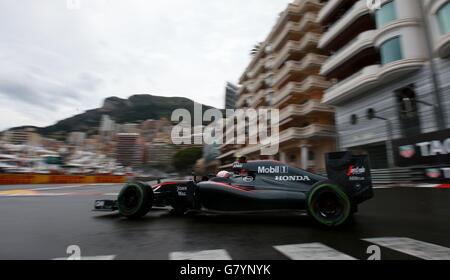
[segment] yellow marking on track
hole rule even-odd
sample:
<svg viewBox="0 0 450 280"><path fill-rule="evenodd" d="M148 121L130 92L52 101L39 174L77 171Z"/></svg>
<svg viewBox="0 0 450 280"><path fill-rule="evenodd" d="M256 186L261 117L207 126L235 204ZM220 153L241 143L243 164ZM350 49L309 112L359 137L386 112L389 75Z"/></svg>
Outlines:
<svg viewBox="0 0 450 280"><path fill-rule="evenodd" d="M20 190L12 190L0 191L0 196L35 196L39 194L40 193L34 190L27 190L21 189L23 190L18 189Z"/></svg>

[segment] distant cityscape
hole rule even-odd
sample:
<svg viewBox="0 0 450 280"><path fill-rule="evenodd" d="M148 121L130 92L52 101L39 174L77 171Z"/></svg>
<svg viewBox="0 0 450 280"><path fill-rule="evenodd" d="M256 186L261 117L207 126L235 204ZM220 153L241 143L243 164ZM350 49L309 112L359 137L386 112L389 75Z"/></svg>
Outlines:
<svg viewBox="0 0 450 280"><path fill-rule="evenodd" d="M172 160L175 153L180 150L195 145L172 145L171 134L173 124L167 119L154 120L150 119L139 123L132 123L118 124L107 115L103 115L97 134L89 136L84 132L70 132L64 141L54 139L40 135L34 128L8 130L3 133L0 142L0 168L3 173L36 173L47 174L51 173L82 174L100 174L125 175L137 172L142 173L147 170L155 172L173 171Z"/></svg>

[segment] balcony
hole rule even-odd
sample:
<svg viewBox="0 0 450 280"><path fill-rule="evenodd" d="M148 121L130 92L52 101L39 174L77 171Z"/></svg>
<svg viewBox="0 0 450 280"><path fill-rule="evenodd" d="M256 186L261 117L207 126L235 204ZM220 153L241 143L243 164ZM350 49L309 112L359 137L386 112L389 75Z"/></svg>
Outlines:
<svg viewBox="0 0 450 280"><path fill-rule="evenodd" d="M289 41L280 51L275 57L272 65L274 69L278 69L284 62L290 59L293 60L304 55L304 54L309 52L316 48L320 38L320 34L311 32L307 32L300 41Z"/></svg>
<svg viewBox="0 0 450 280"><path fill-rule="evenodd" d="M274 77L274 86L279 88L282 83L291 80L296 80L296 81L304 79L304 77L308 75L317 74L320 70L320 68L328 57L312 53L307 54L300 62L292 61L288 61Z"/></svg>
<svg viewBox="0 0 450 280"><path fill-rule="evenodd" d="M267 60L266 58L262 58L257 61L253 68L249 69L248 74L249 78L252 79L253 79L259 76L264 70L265 64Z"/></svg>
<svg viewBox="0 0 450 280"><path fill-rule="evenodd" d="M290 128L281 132L279 136L279 144L293 140L300 140L312 138L317 137L336 137L336 130L335 126L329 125L313 124L303 128Z"/></svg>
<svg viewBox="0 0 450 280"><path fill-rule="evenodd" d="M354 96L365 90L369 90L375 86L381 69L380 65L372 65L365 68L344 80L338 83L326 91L323 100L325 104L333 105L340 100Z"/></svg>
<svg viewBox="0 0 450 280"><path fill-rule="evenodd" d="M338 52L331 56L322 67L320 74L326 76L330 74L330 72L337 68L341 65L348 61L351 57L356 56L366 49L374 46L374 40L377 30L371 30L361 33L359 36L349 43Z"/></svg>
<svg viewBox="0 0 450 280"><path fill-rule="evenodd" d="M260 105L266 100L264 99L267 93L267 90L261 89L258 93L253 99L251 104L250 105L251 108L256 108Z"/></svg>
<svg viewBox="0 0 450 280"><path fill-rule="evenodd" d="M405 76L414 71L418 70L426 63L426 59L416 58L410 59L403 59L382 66L378 65L374 65L368 66L346 79L341 81L326 91L323 100L323 102L329 105L336 105L350 98L355 97L360 94L368 91L380 85Z"/></svg>
<svg viewBox="0 0 450 280"><path fill-rule="evenodd" d="M316 31L317 33L321 32L321 28L320 24L316 21L316 17L314 13L309 12L304 15L299 23L292 22L288 22L284 27L278 36L274 39L272 44L275 51L276 51L282 48L285 42L291 40L296 41L300 40L303 35L308 32Z"/></svg>
<svg viewBox="0 0 450 280"><path fill-rule="evenodd" d="M293 127L280 132L278 139L274 139L270 142L282 144L290 141L310 139L311 138L332 137L330 138L336 137L336 131L335 127L330 125L313 124L303 128L297 128ZM239 150L238 153L242 156L249 155L258 152L260 152L263 147L267 147L270 145L255 144L257 145L249 145Z"/></svg>
<svg viewBox="0 0 450 280"><path fill-rule="evenodd" d="M303 117L308 115L314 112L329 113L334 113L334 109L330 106L324 104L317 100L310 100L306 103L301 105L292 104L280 111L280 123L291 118L298 117Z"/></svg>
<svg viewBox="0 0 450 280"><path fill-rule="evenodd" d="M248 87L249 83L247 82L244 84L238 89L237 94L239 96L245 95L245 94L249 92L248 89Z"/></svg>
<svg viewBox="0 0 450 280"><path fill-rule="evenodd" d="M246 104L248 99L249 99L250 95L250 94L246 93L248 94L244 94L240 95L238 100L236 104L237 107L240 108L245 107Z"/></svg>
<svg viewBox="0 0 450 280"><path fill-rule="evenodd" d="M281 12L279 17L269 36L270 39L274 34L276 34L280 32L280 31L287 22L296 22L300 20L301 18L301 14L299 10L300 6L290 3L292 4L288 4L288 6L285 11Z"/></svg>
<svg viewBox="0 0 450 280"><path fill-rule="evenodd" d="M392 81L403 77L423 67L423 65L427 62L427 58L408 58L390 63L382 66L379 74L378 81L380 84Z"/></svg>
<svg viewBox="0 0 450 280"><path fill-rule="evenodd" d="M326 21L326 18L330 17L330 16L333 12L337 10L337 8L341 5L344 0L329 0L326 4L320 11L318 15L318 21L322 23Z"/></svg>
<svg viewBox="0 0 450 280"><path fill-rule="evenodd" d="M370 18L370 11L366 4L366 0L360 0L353 5L347 12L324 33L319 42L319 48L327 48L336 38L341 39L343 35L345 35L350 27L356 28L356 27L360 28L361 23L356 22L357 20L366 15ZM374 30L376 26L372 26ZM352 37L348 36L350 38Z"/></svg>
<svg viewBox="0 0 450 280"><path fill-rule="evenodd" d="M266 73L261 73L254 81L249 87L249 91L252 93L257 93L260 89L265 87L265 81L266 79L268 74Z"/></svg>
<svg viewBox="0 0 450 280"><path fill-rule="evenodd" d="M264 43L260 48L258 52L254 55L253 56L249 64L246 69L242 75L239 79L239 83L242 84L247 80L255 78L251 75L255 75L255 74L260 67L264 65L265 53L264 49L265 50L266 46Z"/></svg>
<svg viewBox="0 0 450 280"><path fill-rule="evenodd" d="M289 4L285 11L281 13L276 24L273 28L268 38L270 41L274 37L281 32L285 25L289 22L298 22L306 12L313 12L318 13L323 6L323 4L318 0L306 0L301 2L298 4L292 4L294 3Z"/></svg>
<svg viewBox="0 0 450 280"><path fill-rule="evenodd" d="M331 82L327 81L321 76L310 76L301 82L290 82L285 86L275 95L273 100L273 104L279 107L282 104L287 101L292 103L299 102L299 100L303 99L308 96L315 91L319 91L319 92L323 91L331 86Z"/></svg>

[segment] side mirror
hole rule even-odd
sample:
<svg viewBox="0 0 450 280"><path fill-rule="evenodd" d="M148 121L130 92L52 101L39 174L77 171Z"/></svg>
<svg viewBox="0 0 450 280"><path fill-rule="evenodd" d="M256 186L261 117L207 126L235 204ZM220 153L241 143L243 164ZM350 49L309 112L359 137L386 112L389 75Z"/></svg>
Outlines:
<svg viewBox="0 0 450 280"><path fill-rule="evenodd" d="M193 172L191 173L193 177L193 181L196 182L197 182L197 177L195 172Z"/></svg>

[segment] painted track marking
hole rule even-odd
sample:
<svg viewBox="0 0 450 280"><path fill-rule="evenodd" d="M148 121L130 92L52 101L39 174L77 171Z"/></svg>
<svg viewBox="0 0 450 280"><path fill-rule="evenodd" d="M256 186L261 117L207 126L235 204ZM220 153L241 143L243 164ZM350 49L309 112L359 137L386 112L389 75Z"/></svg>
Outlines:
<svg viewBox="0 0 450 280"><path fill-rule="evenodd" d="M355 258L340 252L321 243L306 243L304 244L298 244L288 245L274 246L275 249L284 255L293 260L355 260Z"/></svg>
<svg viewBox="0 0 450 280"><path fill-rule="evenodd" d="M81 257L80 261L81 260L89 261L93 261L97 260L99 261L114 260L116 256L116 255L107 255L103 256L95 256ZM67 257L63 257L65 258L55 258L52 260L61 260L66 261L70 259Z"/></svg>
<svg viewBox="0 0 450 280"><path fill-rule="evenodd" d="M205 251L187 252L173 252L169 254L169 259L172 260L232 260L232 259L226 250L220 249L222 250L209 250Z"/></svg>
<svg viewBox="0 0 450 280"><path fill-rule="evenodd" d="M365 241L403 253L416 257L427 260L450 260L450 248L445 247L429 243L416 240L409 238L388 237L386 238L376 238L362 239Z"/></svg>

